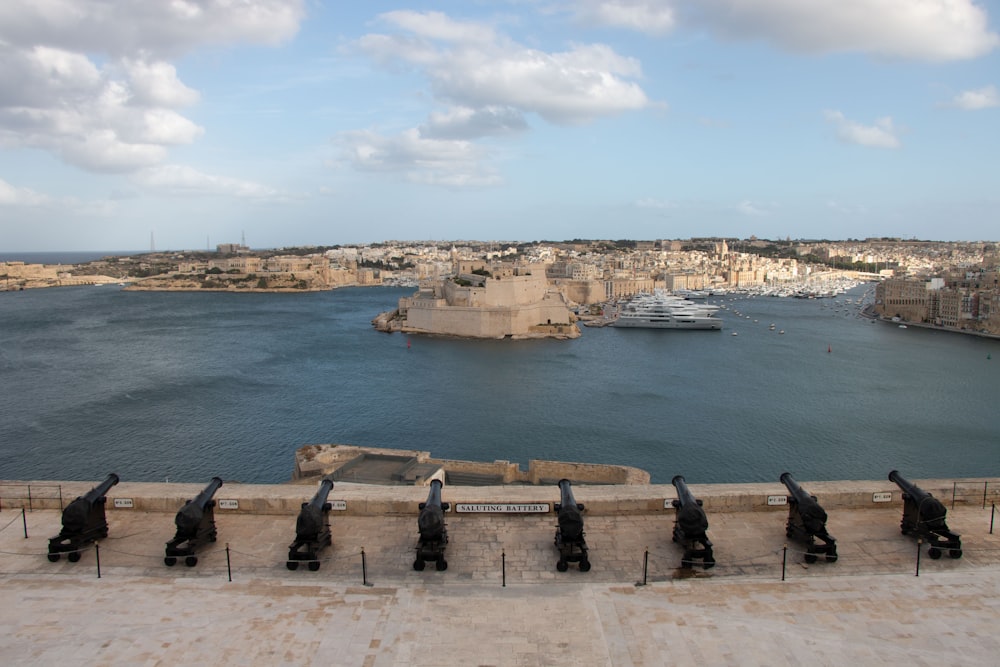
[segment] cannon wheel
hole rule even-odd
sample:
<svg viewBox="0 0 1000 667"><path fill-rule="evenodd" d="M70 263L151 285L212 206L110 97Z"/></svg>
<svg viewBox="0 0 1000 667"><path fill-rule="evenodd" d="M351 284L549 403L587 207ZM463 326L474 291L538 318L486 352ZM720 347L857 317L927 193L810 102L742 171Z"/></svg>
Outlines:
<svg viewBox="0 0 1000 667"><path fill-rule="evenodd" d="M165 565L171 567L175 565L177 560L175 557L165 557L164 560Z"/></svg>
<svg viewBox="0 0 1000 667"><path fill-rule="evenodd" d="M566 572L568 569L568 562L564 560L559 560L556 565L558 572Z"/></svg>
<svg viewBox="0 0 1000 667"><path fill-rule="evenodd" d="M579 568L581 572L586 572L590 571L591 567L589 560L581 560L579 564Z"/></svg>
<svg viewBox="0 0 1000 667"><path fill-rule="evenodd" d="M50 562L58 562L60 559L60 554L56 553L50 553L46 556Z"/></svg>
<svg viewBox="0 0 1000 667"><path fill-rule="evenodd" d="M817 562L817 555L812 553L806 553L804 556L805 563L812 564Z"/></svg>
<svg viewBox="0 0 1000 667"><path fill-rule="evenodd" d="M710 569L715 566L716 562L714 557L706 557L703 561L703 566L705 570Z"/></svg>
<svg viewBox="0 0 1000 667"><path fill-rule="evenodd" d="M317 560L316 560L309 562L308 567L309 571L318 571L320 568L321 563Z"/></svg>
<svg viewBox="0 0 1000 667"><path fill-rule="evenodd" d="M425 561L421 558L417 558L413 564L413 569L417 571L423 571L425 567Z"/></svg>
<svg viewBox="0 0 1000 667"><path fill-rule="evenodd" d="M436 571L443 571L447 570L448 564L444 558L441 558L436 561Z"/></svg>
<svg viewBox="0 0 1000 667"><path fill-rule="evenodd" d="M290 561L286 561L286 566L288 570L293 571L297 570L298 566L298 562L297 561L289 560Z"/></svg>
<svg viewBox="0 0 1000 667"><path fill-rule="evenodd" d="M942 554L940 549L936 547L930 547L928 551L928 556L932 559L936 560L940 558Z"/></svg>
<svg viewBox="0 0 1000 667"><path fill-rule="evenodd" d="M834 553L835 554L827 554L826 557L826 561L831 563L836 562L837 562L838 558L838 555Z"/></svg>
<svg viewBox="0 0 1000 667"><path fill-rule="evenodd" d="M953 559L957 559L961 558L963 554L962 549L949 549L949 557Z"/></svg>
<svg viewBox="0 0 1000 667"><path fill-rule="evenodd" d="M185 558L185 565L189 567L194 567L198 562L197 556L190 555Z"/></svg>
<svg viewBox="0 0 1000 667"><path fill-rule="evenodd" d="M69 562L74 562L74 563L79 561L81 557L81 553L78 551L71 551L67 556Z"/></svg>

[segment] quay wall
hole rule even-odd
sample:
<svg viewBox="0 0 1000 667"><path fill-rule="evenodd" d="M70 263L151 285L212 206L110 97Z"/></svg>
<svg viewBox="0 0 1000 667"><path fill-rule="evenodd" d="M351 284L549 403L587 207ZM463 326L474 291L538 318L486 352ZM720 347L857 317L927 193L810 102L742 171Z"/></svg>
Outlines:
<svg viewBox="0 0 1000 667"><path fill-rule="evenodd" d="M603 516L672 513L670 502L677 496L673 485L588 485L579 483L573 486L576 501L585 505L587 514ZM215 495L217 516L228 513L271 515L297 515L303 502L309 501L317 488L315 484L280 484L274 485L225 483ZM426 487L369 485L337 482L329 496L330 501L344 501L346 509L334 511L333 515L374 516L414 514L427 496ZM785 512L788 507L775 503L788 492L780 482L737 484L687 484L708 513ZM902 508L901 491L894 483L887 480L798 482L828 510ZM110 516L117 512L175 512L204 488L204 484L131 482L122 481L108 492L106 508ZM89 481L0 481L0 513L30 509L60 509L101 482ZM547 504L551 513L553 504L559 501L559 488L555 486L445 486L441 499L452 504L452 515L456 504ZM973 479L916 479L910 480L949 506L989 506L1000 501L1000 477Z"/></svg>

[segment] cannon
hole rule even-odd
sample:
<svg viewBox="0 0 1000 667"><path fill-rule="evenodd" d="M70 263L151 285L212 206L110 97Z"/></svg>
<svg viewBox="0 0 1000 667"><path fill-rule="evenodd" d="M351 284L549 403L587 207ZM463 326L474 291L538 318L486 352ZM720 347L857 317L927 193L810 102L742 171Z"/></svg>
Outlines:
<svg viewBox="0 0 1000 667"><path fill-rule="evenodd" d="M947 511L944 505L932 495L902 477L897 470L892 470L887 477L894 482L901 489L904 503L901 524L901 534L906 535L913 534L929 544L928 555L933 559L939 559L943 551L947 551L950 557L956 559L961 558L962 552L960 536L950 531L945 520Z"/></svg>
<svg viewBox="0 0 1000 667"><path fill-rule="evenodd" d="M592 568L588 557L588 550L585 540L584 524L581 512L584 510L584 505L576 502L572 492L571 483L568 479L561 479L558 484L560 491L560 502L555 504L554 508L557 513L558 524L555 535L555 545L559 552L559 559L556 566L558 571L563 572L567 571L569 562L578 562L580 571L585 573Z"/></svg>
<svg viewBox="0 0 1000 667"><path fill-rule="evenodd" d="M62 511L62 528L59 534L49 539L48 560L56 563L65 552L70 563L80 561L82 548L98 539L108 536L108 525L105 512L106 493L120 481L118 475L110 473L104 482L74 500Z"/></svg>
<svg viewBox="0 0 1000 667"><path fill-rule="evenodd" d="M430 489L426 501L419 504L418 526L419 538L416 548L416 556L413 566L414 570L421 571L425 568L425 561L435 561L437 571L443 571L447 569L448 564L445 558L445 550L448 542L448 538L444 514L450 507L450 503L441 503L441 489L443 485L440 480L434 479L430 483Z"/></svg>
<svg viewBox="0 0 1000 667"><path fill-rule="evenodd" d="M711 541L707 538L708 521L700 500L695 499L687 486L683 476L678 475L673 478L672 483L677 490L678 498L671 502L676 509L675 522L673 530L672 540L682 546L684 550L681 562L682 568L692 568L696 560L700 559L705 570L715 565Z"/></svg>
<svg viewBox="0 0 1000 667"><path fill-rule="evenodd" d="M320 570L319 551L332 544L329 520L331 504L327 502L327 498L334 485L329 478L322 480L318 490L309 502L303 502L296 523L296 538L290 545L286 567L290 570L296 570L300 561L307 561L310 572Z"/></svg>
<svg viewBox="0 0 1000 667"><path fill-rule="evenodd" d="M838 558L835 539L827 532L826 526L827 514L819 504L815 496L808 494L794 479L789 472L783 472L779 478L791 494L788 498L789 511L786 526L786 537L807 543L807 551L804 557L806 563L815 563L822 554L827 562L836 562ZM816 544L816 538L822 539L822 544Z"/></svg>
<svg viewBox="0 0 1000 667"><path fill-rule="evenodd" d="M208 542L216 542L217 532L214 519L215 500L211 499L224 482L218 477L213 477L210 483L192 500L188 500L175 516L176 533L173 539L166 543L164 563L168 566L174 566L179 558L184 557L186 566L193 567L199 561L194 552Z"/></svg>

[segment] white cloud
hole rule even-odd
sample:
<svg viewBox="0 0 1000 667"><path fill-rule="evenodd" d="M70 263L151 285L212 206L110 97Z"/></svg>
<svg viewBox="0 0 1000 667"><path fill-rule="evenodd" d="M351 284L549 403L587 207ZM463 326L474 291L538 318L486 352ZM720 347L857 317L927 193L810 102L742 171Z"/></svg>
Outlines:
<svg viewBox="0 0 1000 667"><path fill-rule="evenodd" d="M637 60L619 55L605 44L573 45L563 52L547 52L518 44L485 23L455 20L439 12L396 11L379 15L379 20L393 30L393 34L368 34L357 40L353 46L379 64L388 67L408 66L427 78L433 100L445 106L448 110L431 113L426 123L388 138L372 131L343 132L337 139L346 161L358 170L402 173L409 181L458 187L492 185L501 181L494 168L484 163L491 155L472 141L480 138L517 133L529 128L525 116L531 112L555 124L576 124L647 107L651 104L635 80L643 75Z"/></svg>
<svg viewBox="0 0 1000 667"><path fill-rule="evenodd" d="M647 0L580 0L569 5L569 9L580 21L624 28L654 35L663 34L670 31L676 24L675 12L668 2L651 2Z"/></svg>
<svg viewBox="0 0 1000 667"><path fill-rule="evenodd" d="M955 97L953 101L954 105L962 109L969 110L978 110L1000 106L1000 92L995 85L988 85L978 89L965 91Z"/></svg>
<svg viewBox="0 0 1000 667"><path fill-rule="evenodd" d="M736 209L744 215L752 217L761 217L769 215L770 211L767 205L747 200L743 200L737 204Z"/></svg>
<svg viewBox="0 0 1000 667"><path fill-rule="evenodd" d="M419 68L428 79L435 98L454 105L476 109L491 107L514 109L521 113L536 113L553 123L572 124L647 107L649 102L639 85L630 80L641 76L641 69L637 60L621 56L605 45L575 45L569 51L549 53L519 45L478 24L453 22L437 13L395 12L379 16L383 21L407 33L402 35L366 35L357 42L358 48L380 63L405 63Z"/></svg>
<svg viewBox="0 0 1000 667"><path fill-rule="evenodd" d="M147 2L124 0L4 0L0 5L0 40L19 47L29 47L37 44L56 45L76 53L101 53L119 57L145 53L153 60L176 56L203 45L245 43L276 45L294 36L305 13L303 0L159 0Z"/></svg>
<svg viewBox="0 0 1000 667"><path fill-rule="evenodd" d="M285 196L273 188L253 182L205 173L188 166L168 164L144 169L135 173L132 178L136 184L148 190L174 195L197 196L225 196L249 199L281 199Z"/></svg>
<svg viewBox="0 0 1000 667"><path fill-rule="evenodd" d="M246 42L274 44L293 36L304 13L302 0L173 0L169 2L131 2L123 0L5 0L0 3L0 147L25 147L43 149L78 167L98 171L132 171L164 162L170 146L192 143L204 130L179 112L198 101L198 92L183 84L169 58L206 44Z"/></svg>
<svg viewBox="0 0 1000 667"><path fill-rule="evenodd" d="M0 178L0 206L20 206L31 207L40 206L48 203L50 198L33 190L28 188L14 186Z"/></svg>
<svg viewBox="0 0 1000 667"><path fill-rule="evenodd" d="M765 40L790 51L811 53L859 52L877 56L932 61L948 61L975 58L991 52L1000 45L1000 36L990 30L987 11L973 0L699 0L693 3L674 0L589 0L568 9L576 15L611 26L628 28L648 33L665 32L674 23L700 28L726 38L738 40Z"/></svg>
<svg viewBox="0 0 1000 667"><path fill-rule="evenodd" d="M372 131L357 131L344 133L336 138L346 159L357 169L361 171L402 173L408 181L457 187L496 185L499 181L498 175L481 164L486 157L484 149L469 141L459 140L431 139L421 136L418 130L410 129L392 137L386 137Z"/></svg>
<svg viewBox="0 0 1000 667"><path fill-rule="evenodd" d="M528 127L522 114L514 108L489 106L477 109L466 107L456 107L444 112L433 112L426 123L418 128L421 136L433 139L472 139L492 135L502 135L525 131Z"/></svg>
<svg viewBox="0 0 1000 667"><path fill-rule="evenodd" d="M828 110L823 113L828 121L836 127L838 137L846 142L868 147L885 148L895 149L900 147L901 143L896 135L896 130L891 117L884 117L876 120L874 125L865 125L849 120L840 111Z"/></svg>

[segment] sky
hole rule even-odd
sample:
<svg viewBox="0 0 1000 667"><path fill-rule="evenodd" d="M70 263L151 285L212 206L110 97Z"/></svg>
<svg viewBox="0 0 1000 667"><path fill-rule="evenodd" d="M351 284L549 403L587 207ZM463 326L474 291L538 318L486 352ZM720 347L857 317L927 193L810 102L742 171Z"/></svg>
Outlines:
<svg viewBox="0 0 1000 667"><path fill-rule="evenodd" d="M679 239L703 236L784 239L895 237L942 240L1000 240L1000 0L468 0L457 2L262 0L5 0L0 3L0 252L70 250L201 250L243 241L252 248L423 240Z"/></svg>

